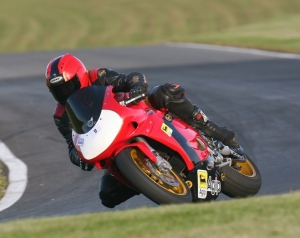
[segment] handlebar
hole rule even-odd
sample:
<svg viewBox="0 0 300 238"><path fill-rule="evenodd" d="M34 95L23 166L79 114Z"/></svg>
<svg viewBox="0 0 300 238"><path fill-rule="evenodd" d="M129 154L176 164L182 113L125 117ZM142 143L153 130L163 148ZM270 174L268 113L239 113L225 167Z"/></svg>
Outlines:
<svg viewBox="0 0 300 238"><path fill-rule="evenodd" d="M133 98L131 98L125 99L119 102L120 105L125 106L133 102L138 99L143 98L147 95L144 94L142 94L137 96Z"/></svg>

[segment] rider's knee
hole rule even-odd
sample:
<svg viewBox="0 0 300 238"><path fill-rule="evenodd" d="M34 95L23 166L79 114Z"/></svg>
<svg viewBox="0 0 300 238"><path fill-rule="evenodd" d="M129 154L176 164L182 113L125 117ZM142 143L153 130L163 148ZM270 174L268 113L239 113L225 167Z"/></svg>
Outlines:
<svg viewBox="0 0 300 238"><path fill-rule="evenodd" d="M165 108L170 109L169 107L170 103L178 103L176 104L182 103L185 99L185 91L180 85L167 83L166 84L158 86L153 87L149 92L148 99L149 102L154 108L159 109Z"/></svg>
<svg viewBox="0 0 300 238"><path fill-rule="evenodd" d="M194 109L194 107L188 98L185 97L185 91L180 85L167 83L167 84L162 85L153 87L149 92L148 100L151 105L155 108L159 110L163 108L168 110L176 116L177 116L182 119L185 119L189 117L193 113Z"/></svg>

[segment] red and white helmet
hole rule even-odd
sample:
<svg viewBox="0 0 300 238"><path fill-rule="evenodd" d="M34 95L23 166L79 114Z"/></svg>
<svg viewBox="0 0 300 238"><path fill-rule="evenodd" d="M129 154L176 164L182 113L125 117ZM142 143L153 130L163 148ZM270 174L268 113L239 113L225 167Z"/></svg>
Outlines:
<svg viewBox="0 0 300 238"><path fill-rule="evenodd" d="M46 83L50 91L55 99L60 103L64 105L69 96L75 91L81 88L91 85L86 67L84 65L79 59L70 54L64 54L66 55L59 56L50 61L46 68L45 77L46 75Z"/></svg>

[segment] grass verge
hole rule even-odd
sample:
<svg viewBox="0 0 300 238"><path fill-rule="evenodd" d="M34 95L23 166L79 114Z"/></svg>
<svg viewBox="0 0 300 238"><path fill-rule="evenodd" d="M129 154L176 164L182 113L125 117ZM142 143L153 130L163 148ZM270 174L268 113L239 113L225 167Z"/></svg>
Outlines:
<svg viewBox="0 0 300 238"><path fill-rule="evenodd" d="M3 171L4 166L0 161L0 201L2 197L3 197L8 184L6 176L4 176L4 169Z"/></svg>
<svg viewBox="0 0 300 238"><path fill-rule="evenodd" d="M254 48L258 48L268 50L287 52L294 53L300 53L300 15L292 15L271 19L260 23L248 24L244 26L240 26L232 27L216 32L209 33L205 35L194 36L192 40L188 38L186 41L200 42L205 43L221 45L232 45L241 47Z"/></svg>
<svg viewBox="0 0 300 238"><path fill-rule="evenodd" d="M157 44L167 42L195 42L260 48L279 51L300 52L300 0L291 0L287 2L280 0L228 0L224 1L220 0L209 1L201 0L125 0L87 0L83 2L79 0L67 0L63 1L57 0L48 1L32 0L11 0L1 2L0 15L0 52L34 51L47 50L85 48L149 44Z"/></svg>
<svg viewBox="0 0 300 238"><path fill-rule="evenodd" d="M173 205L156 207L151 209L145 208L123 211L95 213L76 216L44 218L14 221L0 224L0 228L1 238L21 238L28 237L32 238L63 237L78 237L82 238L87 237L114 237L131 237L148 238L155 237L159 238L176 237L201 237L205 236L216 237L299 237L300 233L299 218L300 220L300 209L299 204L300 196L300 192L291 192L293 193L275 196L263 196L243 199L197 204Z"/></svg>

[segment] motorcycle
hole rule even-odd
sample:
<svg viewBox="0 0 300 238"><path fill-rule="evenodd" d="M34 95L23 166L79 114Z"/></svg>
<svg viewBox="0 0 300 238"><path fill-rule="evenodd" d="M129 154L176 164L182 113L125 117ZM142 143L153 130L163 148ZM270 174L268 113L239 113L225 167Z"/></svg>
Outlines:
<svg viewBox="0 0 300 238"><path fill-rule="evenodd" d="M72 138L77 151L83 161L94 165L100 169L107 169L117 180L143 194L157 204L165 204L198 202L214 200L222 193L232 198L252 196L258 193L261 186L261 176L256 164L245 154L239 154L221 142L205 135L200 131L192 127L168 112L164 112L154 109L147 103L147 99L134 103L145 94L134 98L129 98L128 93L114 93L112 86L99 86L93 85L76 91L67 99L66 110L73 126Z"/></svg>

